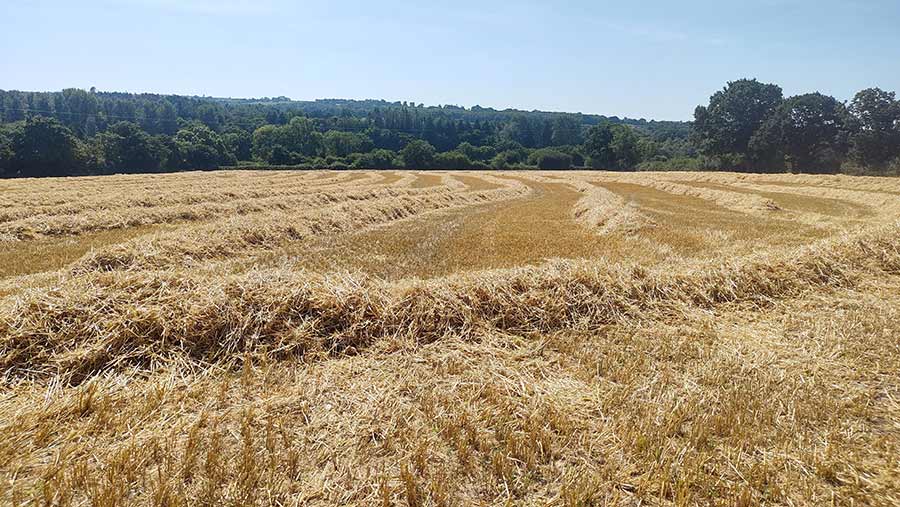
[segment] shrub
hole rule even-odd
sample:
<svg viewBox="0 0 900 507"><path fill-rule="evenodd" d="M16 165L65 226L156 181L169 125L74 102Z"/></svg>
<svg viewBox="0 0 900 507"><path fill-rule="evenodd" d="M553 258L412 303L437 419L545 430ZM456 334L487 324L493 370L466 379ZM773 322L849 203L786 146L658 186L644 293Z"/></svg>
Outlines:
<svg viewBox="0 0 900 507"><path fill-rule="evenodd" d="M360 169L388 169L401 167L401 164L396 153L390 150L384 149L378 149L368 153L358 154L352 157L352 161L351 166Z"/></svg>
<svg viewBox="0 0 900 507"><path fill-rule="evenodd" d="M523 163L526 157L524 149L517 149L515 150L509 150L503 151L494 156L490 164L493 169L511 169Z"/></svg>
<svg viewBox="0 0 900 507"><path fill-rule="evenodd" d="M459 145L455 151L465 154L470 160L486 162L496 155L497 151L493 146L475 146L468 142L464 142Z"/></svg>
<svg viewBox="0 0 900 507"><path fill-rule="evenodd" d="M544 170L552 170L567 169L572 167L572 156L555 149L544 148L536 150L529 155L528 160L529 165L532 165Z"/></svg>
<svg viewBox="0 0 900 507"><path fill-rule="evenodd" d="M437 154L434 159L434 167L441 169L473 169L473 163L468 156L459 151L451 151L449 152Z"/></svg>

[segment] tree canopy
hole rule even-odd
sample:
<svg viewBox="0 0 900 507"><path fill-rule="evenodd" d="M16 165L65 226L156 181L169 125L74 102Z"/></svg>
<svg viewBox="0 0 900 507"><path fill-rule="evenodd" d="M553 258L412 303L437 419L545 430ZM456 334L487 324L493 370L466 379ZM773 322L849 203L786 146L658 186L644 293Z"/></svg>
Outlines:
<svg viewBox="0 0 900 507"><path fill-rule="evenodd" d="M406 102L335 100L295 101L282 97L259 99L224 99L167 95L111 93L71 89L55 92L0 91L0 176L31 176L208 169L232 164L321 168L553 168L586 167L611 170L666 169L836 172L843 170L881 174L900 170L900 106L894 93L875 88L860 91L847 105L818 92L785 98L780 86L750 79L734 80L711 96L708 104L696 107L694 122L660 122L595 115L495 109L479 107L429 106Z"/></svg>
<svg viewBox="0 0 900 507"><path fill-rule="evenodd" d="M762 83L754 79L742 79L728 83L724 89L717 92L711 97L709 105L697 107L695 111L694 132L694 140L702 153L731 161L735 166L751 167L755 161L750 157L749 144L754 134L772 114L783 100L782 90L778 85Z"/></svg>
<svg viewBox="0 0 900 507"><path fill-rule="evenodd" d="M853 158L861 165L881 168L900 156L900 105L894 92L887 92L877 88L871 88L858 92L849 104L848 111L852 127L850 141Z"/></svg>

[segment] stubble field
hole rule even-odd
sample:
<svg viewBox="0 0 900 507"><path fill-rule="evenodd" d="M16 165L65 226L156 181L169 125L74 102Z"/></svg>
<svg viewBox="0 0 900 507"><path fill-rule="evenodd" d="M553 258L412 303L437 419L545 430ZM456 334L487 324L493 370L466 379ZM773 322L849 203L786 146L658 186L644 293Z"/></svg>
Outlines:
<svg viewBox="0 0 900 507"><path fill-rule="evenodd" d="M709 173L319 171L297 172L229 171L221 172L0 181L0 505L624 505L899 505L900 487L900 179L862 177Z"/></svg>

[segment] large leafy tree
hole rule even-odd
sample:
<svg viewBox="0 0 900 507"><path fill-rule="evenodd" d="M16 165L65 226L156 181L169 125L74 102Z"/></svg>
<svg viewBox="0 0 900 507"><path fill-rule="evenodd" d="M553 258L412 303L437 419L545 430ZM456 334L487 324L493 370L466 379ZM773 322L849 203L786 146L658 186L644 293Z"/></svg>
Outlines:
<svg viewBox="0 0 900 507"><path fill-rule="evenodd" d="M840 167L847 150L847 133L846 129L847 115L846 107L834 98L817 93L812 93L789 98L781 104L754 136L751 142L751 149L757 153L777 154L794 172L802 171L813 172L836 172Z"/></svg>
<svg viewBox="0 0 900 507"><path fill-rule="evenodd" d="M12 142L8 130L5 126L0 125L0 177L4 176L10 171L14 153L12 147Z"/></svg>
<svg viewBox="0 0 900 507"><path fill-rule="evenodd" d="M305 157L313 157L319 155L322 150L322 135L316 131L315 125L312 120L304 117L294 117L285 126L265 125L255 130L252 136L252 153L254 157L266 162L276 164L287 164L299 162Z"/></svg>
<svg viewBox="0 0 900 507"><path fill-rule="evenodd" d="M95 119L99 109L99 103L95 95L84 90L72 88L63 90L60 94L55 96L56 102L55 108L59 112L65 112L69 114L62 116L64 124L79 135L93 135L96 131Z"/></svg>
<svg viewBox="0 0 900 507"><path fill-rule="evenodd" d="M584 151L587 156L590 167L598 169L611 168L615 165L615 155L611 147L613 137L612 124L605 122L594 126L588 130L584 145Z"/></svg>
<svg viewBox="0 0 900 507"><path fill-rule="evenodd" d="M178 167L186 169L212 169L222 165L236 162L219 135L201 123L193 123L178 131L174 137L174 142Z"/></svg>
<svg viewBox="0 0 900 507"><path fill-rule="evenodd" d="M528 158L528 163L541 169L548 170L559 170L571 168L573 161L571 156L558 150L551 148L544 148L533 151Z"/></svg>
<svg viewBox="0 0 900 507"><path fill-rule="evenodd" d="M365 153L374 149L374 144L370 138L362 134L332 130L325 133L322 137L322 142L325 154L337 157L345 157L353 153Z"/></svg>
<svg viewBox="0 0 900 507"><path fill-rule="evenodd" d="M321 149L321 134L317 132L314 122L308 118L298 116L291 119L287 125L280 127L279 132L283 146L289 150L304 156L315 156L319 154Z"/></svg>
<svg viewBox="0 0 900 507"><path fill-rule="evenodd" d="M434 167L440 169L469 169L473 168L473 163L467 155L459 151L455 150L437 154L434 159Z"/></svg>
<svg viewBox="0 0 900 507"><path fill-rule="evenodd" d="M463 142L458 146L456 150L466 155L470 160L487 161L496 155L496 149L492 146L476 146L468 142Z"/></svg>
<svg viewBox="0 0 900 507"><path fill-rule="evenodd" d="M712 95L708 106L698 106L695 111L694 139L701 152L709 156L713 156L736 166L746 168L753 165L754 161L749 155L749 146L751 138L783 101L783 91L778 85L761 83L755 79L743 79L727 83L726 87Z"/></svg>
<svg viewBox="0 0 900 507"><path fill-rule="evenodd" d="M395 168L400 166L396 153L390 150L382 149L377 149L373 151L359 155L353 165L355 168L366 169L384 169Z"/></svg>
<svg viewBox="0 0 900 507"><path fill-rule="evenodd" d="M163 167L168 155L166 148L136 124L129 122L118 122L110 127L107 131L98 135L98 143L102 152L107 165L110 169L140 172L158 171Z"/></svg>
<svg viewBox="0 0 900 507"><path fill-rule="evenodd" d="M10 133L10 148L13 153L9 172L16 171L25 176L61 176L80 172L84 168L85 157L84 148L72 132L55 119L37 116L15 126Z"/></svg>
<svg viewBox="0 0 900 507"><path fill-rule="evenodd" d="M884 167L893 159L900 156L900 103L896 99L895 93L887 92L877 88L871 88L858 92L850 103L848 110L852 121L853 133L851 138L852 156L859 163L864 166L878 168Z"/></svg>
<svg viewBox="0 0 900 507"><path fill-rule="evenodd" d="M252 135L252 145L251 152L253 157L259 160L270 163L276 163L274 160L276 152L286 151L279 139L279 128L275 125L265 125L256 129Z"/></svg>
<svg viewBox="0 0 900 507"><path fill-rule="evenodd" d="M225 129L221 134L222 139L230 153L234 155L239 160L251 160L252 135L243 129L232 126Z"/></svg>
<svg viewBox="0 0 900 507"><path fill-rule="evenodd" d="M550 142L551 146L577 145L582 143L582 137L581 120L575 116L569 115L556 116L549 124L552 132Z"/></svg>
<svg viewBox="0 0 900 507"><path fill-rule="evenodd" d="M535 131L535 127L529 119L523 115L516 115L500 129L499 138L504 141L516 143L526 147L535 147L537 142L538 135Z"/></svg>
<svg viewBox="0 0 900 507"><path fill-rule="evenodd" d="M610 146L615 157L615 163L614 168L622 170L632 169L640 162L639 140L633 129L624 125L616 125L612 126L613 136Z"/></svg>
<svg viewBox="0 0 900 507"><path fill-rule="evenodd" d="M584 152L587 156L589 165L593 168L622 170L633 168L640 160L639 139L630 127L605 122L591 128L588 132L584 145Z"/></svg>
<svg viewBox="0 0 900 507"><path fill-rule="evenodd" d="M406 145L401 152L405 167L413 169L427 169L433 166L435 155L435 148L428 142L421 140L414 140Z"/></svg>

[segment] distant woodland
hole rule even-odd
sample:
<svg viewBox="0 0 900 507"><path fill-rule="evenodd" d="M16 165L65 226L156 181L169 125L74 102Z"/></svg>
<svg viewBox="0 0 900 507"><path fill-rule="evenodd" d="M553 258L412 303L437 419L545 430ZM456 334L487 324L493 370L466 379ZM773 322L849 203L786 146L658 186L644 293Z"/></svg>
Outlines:
<svg viewBox="0 0 900 507"><path fill-rule="evenodd" d="M238 99L102 92L69 88L59 92L0 91L0 177L23 177L155 172L242 167L276 168L555 169L584 168L611 170L732 170L736 171L883 174L900 174L900 103L894 93L875 88L862 90L846 103L816 92L785 98L781 87L751 79L732 81L696 109L693 122L650 121L596 115L425 105L406 102L337 100L293 101L287 98Z"/></svg>

